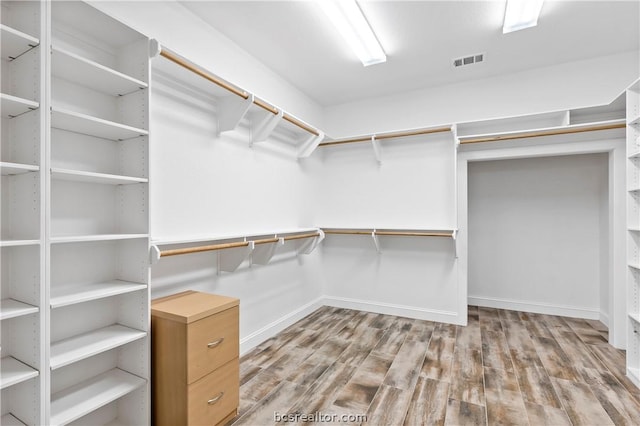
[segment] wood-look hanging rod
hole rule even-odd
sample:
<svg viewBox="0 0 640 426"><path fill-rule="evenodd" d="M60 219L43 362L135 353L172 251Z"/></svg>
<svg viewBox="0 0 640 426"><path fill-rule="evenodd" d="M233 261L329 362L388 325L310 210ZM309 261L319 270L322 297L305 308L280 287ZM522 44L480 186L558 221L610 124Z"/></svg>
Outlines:
<svg viewBox="0 0 640 426"><path fill-rule="evenodd" d="M376 134L368 136L362 136L351 138L341 139L320 143L319 146L329 146L347 144L352 143L369 142L373 139L378 140L407 137L428 134L450 132L452 127L448 126L449 127L444 127L423 129L400 132L385 133L381 134Z"/></svg>
<svg viewBox="0 0 640 426"><path fill-rule="evenodd" d="M621 123L599 124L587 126L562 128L534 131L529 131L498 135L473 137L468 138L460 137L460 143L465 144L502 141L509 140L559 135L580 133L587 132L625 128L626 126L624 122Z"/></svg>
<svg viewBox="0 0 640 426"><path fill-rule="evenodd" d="M215 244L192 247L162 250L160 252L160 257L163 257L203 252L234 248L245 247L249 246L252 242L255 245L271 243L275 243L279 241L280 237L272 237L261 239ZM321 234L317 232L308 233L292 235L281 237L284 241L296 240L300 239L317 237Z"/></svg>
<svg viewBox="0 0 640 426"><path fill-rule="evenodd" d="M160 55L165 58L213 83L226 90L247 100L250 96L248 92L214 75L207 71L202 69L189 61L161 46L160 51ZM316 136L319 136L319 131L291 115L283 111L283 119L296 126ZM280 110L276 107L254 96L253 104L275 115L279 114Z"/></svg>
<svg viewBox="0 0 640 426"><path fill-rule="evenodd" d="M324 234L354 235L362 235L395 236L404 236L427 237L454 237L454 231L401 231L365 229L323 229Z"/></svg>

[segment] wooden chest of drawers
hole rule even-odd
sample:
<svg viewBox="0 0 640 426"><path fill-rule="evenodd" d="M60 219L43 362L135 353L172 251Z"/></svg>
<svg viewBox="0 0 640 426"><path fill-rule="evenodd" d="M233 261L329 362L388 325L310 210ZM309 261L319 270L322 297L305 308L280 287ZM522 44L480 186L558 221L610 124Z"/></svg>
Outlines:
<svg viewBox="0 0 640 426"><path fill-rule="evenodd" d="M236 415L239 401L239 299L192 291L188 291L152 301L151 307L152 323L152 377L153 421L155 425L214 425L226 423Z"/></svg>

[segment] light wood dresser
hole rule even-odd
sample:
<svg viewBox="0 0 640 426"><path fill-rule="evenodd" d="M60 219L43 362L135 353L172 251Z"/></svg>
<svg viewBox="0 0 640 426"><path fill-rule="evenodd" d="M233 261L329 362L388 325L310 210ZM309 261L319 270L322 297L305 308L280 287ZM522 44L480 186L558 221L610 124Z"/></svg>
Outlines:
<svg viewBox="0 0 640 426"><path fill-rule="evenodd" d="M152 375L153 421L155 425L188 425L195 426L224 424L236 416L239 403L239 299L193 291L187 291L151 301L152 359Z"/></svg>

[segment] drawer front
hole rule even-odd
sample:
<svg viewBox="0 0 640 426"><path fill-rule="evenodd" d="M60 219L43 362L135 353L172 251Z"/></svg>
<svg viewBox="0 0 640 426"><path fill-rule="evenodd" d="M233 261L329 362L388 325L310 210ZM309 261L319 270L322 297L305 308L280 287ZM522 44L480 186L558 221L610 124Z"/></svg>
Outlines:
<svg viewBox="0 0 640 426"><path fill-rule="evenodd" d="M237 358L220 367L220 368L188 386L188 425L215 425L237 409L239 402L239 361Z"/></svg>
<svg viewBox="0 0 640 426"><path fill-rule="evenodd" d="M189 324L187 330L187 383L192 383L213 371L222 365L239 356L239 307L234 307Z"/></svg>

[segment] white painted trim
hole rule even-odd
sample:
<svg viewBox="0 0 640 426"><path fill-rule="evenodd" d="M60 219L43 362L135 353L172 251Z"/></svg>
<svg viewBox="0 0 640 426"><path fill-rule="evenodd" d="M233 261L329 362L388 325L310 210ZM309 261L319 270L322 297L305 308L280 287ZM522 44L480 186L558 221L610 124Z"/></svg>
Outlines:
<svg viewBox="0 0 640 426"><path fill-rule="evenodd" d="M637 369L629 368L628 366L627 371L627 376L636 387L640 388L640 371Z"/></svg>
<svg viewBox="0 0 640 426"><path fill-rule="evenodd" d="M258 345L310 314L322 306L324 297L320 297L285 315L243 338L240 341L240 355L242 356Z"/></svg>
<svg viewBox="0 0 640 426"><path fill-rule="evenodd" d="M596 308L592 309L572 306L537 303L533 302L507 299L480 297L478 296L469 296L468 301L469 305L493 308L513 310L527 312L587 319L599 320L601 316L600 310Z"/></svg>
<svg viewBox="0 0 640 426"><path fill-rule="evenodd" d="M338 297L324 297L323 304L327 306L359 310L364 311L388 315L417 319L463 325L461 321L461 317L457 312L426 309L415 307L363 300ZM466 315L464 319L466 322Z"/></svg>
<svg viewBox="0 0 640 426"><path fill-rule="evenodd" d="M599 312L599 316L598 320L604 324L605 326L609 327L609 316L603 312Z"/></svg>

